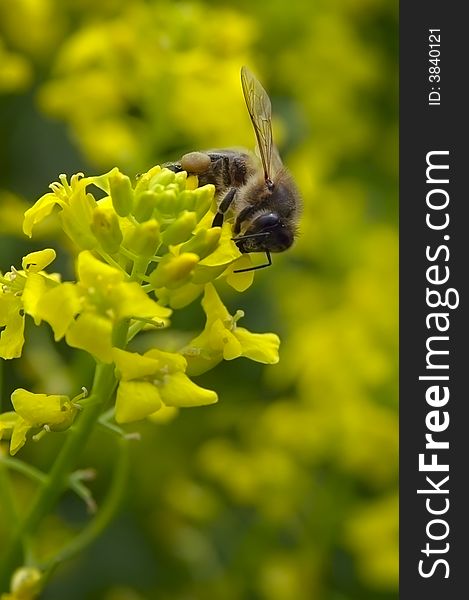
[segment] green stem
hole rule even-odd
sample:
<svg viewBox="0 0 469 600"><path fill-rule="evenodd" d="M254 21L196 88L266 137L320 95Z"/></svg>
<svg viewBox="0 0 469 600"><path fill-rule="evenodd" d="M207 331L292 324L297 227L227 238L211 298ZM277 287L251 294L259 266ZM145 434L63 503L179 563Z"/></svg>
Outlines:
<svg viewBox="0 0 469 600"><path fill-rule="evenodd" d="M0 591L7 590L12 571L22 562L22 548L26 540L32 537L41 521L52 509L69 482L69 474L73 470L76 460L86 443L102 411L103 406L109 399L115 388L114 364L99 364L96 369L91 396L97 400L86 405L74 424L69 431L68 436L53 465L39 489L29 511L24 520L18 528L10 543L0 569ZM128 321L120 323L115 329L114 345L121 347L125 345L128 327Z"/></svg>
<svg viewBox="0 0 469 600"><path fill-rule="evenodd" d="M19 521L9 474L6 467L4 457L0 455L0 491L1 505L4 511L5 525L13 528L17 527ZM0 448L0 454L2 451Z"/></svg>
<svg viewBox="0 0 469 600"><path fill-rule="evenodd" d="M131 279L140 282L144 279L148 268L149 262L148 258L137 258L134 262L131 274Z"/></svg>
<svg viewBox="0 0 469 600"><path fill-rule="evenodd" d="M87 546L95 540L107 526L113 518L119 508L126 486L129 472L130 462L129 441L120 438L119 443L119 452L116 462L111 486L97 514L84 529L59 551L56 555L45 568L48 577L57 566L64 561L69 559L78 554Z"/></svg>
<svg viewBox="0 0 469 600"><path fill-rule="evenodd" d="M130 278L130 276L114 258L110 255L100 248L98 247L99 248L95 248L95 250L103 259L106 262L121 272L125 277L128 281Z"/></svg>
<svg viewBox="0 0 469 600"><path fill-rule="evenodd" d="M2 456L0 459L0 466L7 467L25 476L31 480L37 482L42 483L47 479L47 475L38 469L19 460L8 456Z"/></svg>

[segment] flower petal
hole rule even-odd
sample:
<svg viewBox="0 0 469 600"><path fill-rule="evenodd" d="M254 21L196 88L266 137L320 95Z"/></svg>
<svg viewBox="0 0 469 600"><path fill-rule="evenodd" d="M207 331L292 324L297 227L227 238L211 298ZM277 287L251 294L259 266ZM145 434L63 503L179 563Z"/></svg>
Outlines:
<svg viewBox="0 0 469 600"><path fill-rule="evenodd" d="M110 300L117 318L121 319L134 316L146 317L154 319L162 325L167 324L167 318L172 314L172 310L159 304L150 298L148 296L137 282L131 282L127 283L121 283L114 286Z"/></svg>
<svg viewBox="0 0 469 600"><path fill-rule="evenodd" d="M178 372L171 375L165 376L164 385L159 388L162 400L166 406L181 407L203 406L215 403L218 399L217 395L214 391L205 389L200 387L193 382L183 372Z"/></svg>
<svg viewBox="0 0 469 600"><path fill-rule="evenodd" d="M11 411L0 414L0 440L5 439L10 439L13 430L15 425L20 418L15 411Z"/></svg>
<svg viewBox="0 0 469 600"><path fill-rule="evenodd" d="M145 352L144 356L155 359L159 361L161 373L165 375L181 371L185 371L187 363L185 358L181 354L174 352L168 352L155 348Z"/></svg>
<svg viewBox="0 0 469 600"><path fill-rule="evenodd" d="M118 423L126 423L139 420L149 416L159 409L162 405L159 391L157 387L151 383L143 381L121 381L118 388L115 409L115 418Z"/></svg>
<svg viewBox="0 0 469 600"><path fill-rule="evenodd" d="M166 423L171 421L175 419L179 413L179 409L177 407L167 406L162 406L158 411L149 415L148 419L153 423Z"/></svg>
<svg viewBox="0 0 469 600"><path fill-rule="evenodd" d="M156 374L160 366L159 360L151 357L141 355L137 353L127 351L117 348L113 348L112 353L113 359L119 371L119 378L122 380L126 380L141 379Z"/></svg>
<svg viewBox="0 0 469 600"><path fill-rule="evenodd" d="M207 325L213 323L216 319L220 319L222 321L230 320L231 317L228 311L222 302L213 284L209 283L205 287L205 292L202 301L202 306L207 316Z"/></svg>
<svg viewBox="0 0 469 600"><path fill-rule="evenodd" d="M24 317L22 314L23 307L21 298L10 293L6 294L0 293L0 356L5 359L11 359L21 356L24 340Z"/></svg>
<svg viewBox="0 0 469 600"><path fill-rule="evenodd" d="M25 290L28 289L27 298L28 302L26 306L27 312L33 316L36 322L42 319L49 323L54 332L54 337L56 341L62 338L65 334L82 307L82 301L79 288L75 284L69 283L65 283L57 285L52 289L44 293L38 300L36 306L34 306L34 291L39 294L43 283L36 281L39 275L29 277ZM31 284L32 288L29 292L29 290Z"/></svg>
<svg viewBox="0 0 469 600"><path fill-rule="evenodd" d="M237 270L249 268L253 265L250 256L246 254L244 254L227 269L226 280L227 283L238 292L243 292L251 286L254 280L254 271L252 270L239 273L234 272Z"/></svg>
<svg viewBox="0 0 469 600"><path fill-rule="evenodd" d="M103 362L108 363L112 362L112 324L108 319L94 313L83 313L75 320L71 324L66 333L65 339L68 345L78 348L83 349Z"/></svg>
<svg viewBox="0 0 469 600"><path fill-rule="evenodd" d="M63 205L63 202L53 193L48 192L44 195L31 207L24 213L23 231L28 237L32 237L32 230L35 224L41 221L49 215L56 204Z"/></svg>
<svg viewBox="0 0 469 600"><path fill-rule="evenodd" d="M276 364L279 360L278 352L280 343L279 337L275 334L271 333L253 333L244 328L236 327L234 334L239 341L242 348L242 355L250 359L261 363L270 364Z"/></svg>
<svg viewBox="0 0 469 600"><path fill-rule="evenodd" d="M36 273L42 270L55 260L56 256L55 250L51 249L43 249L45 250L30 253L22 258L22 268L26 271L30 273Z"/></svg>
<svg viewBox="0 0 469 600"><path fill-rule="evenodd" d="M77 271L79 280L84 286L103 290L110 285L116 285L124 280L124 274L120 271L96 258L91 252L84 250L78 255L77 262Z"/></svg>
<svg viewBox="0 0 469 600"><path fill-rule="evenodd" d="M223 356L221 352L209 353L209 352L193 346L189 346L184 349L184 355L187 361L187 367L186 371L188 375L200 375L212 369L223 360Z"/></svg>
<svg viewBox="0 0 469 600"><path fill-rule="evenodd" d="M210 346L215 350L221 351L225 360L231 360L239 357L242 353L242 347L240 342L234 334L228 329L225 326L219 318L213 324L210 330Z"/></svg>
<svg viewBox="0 0 469 600"><path fill-rule="evenodd" d="M10 442L10 454L13 455L17 453L24 445L26 441L27 432L31 429L31 425L26 422L20 417L19 417L13 429Z"/></svg>

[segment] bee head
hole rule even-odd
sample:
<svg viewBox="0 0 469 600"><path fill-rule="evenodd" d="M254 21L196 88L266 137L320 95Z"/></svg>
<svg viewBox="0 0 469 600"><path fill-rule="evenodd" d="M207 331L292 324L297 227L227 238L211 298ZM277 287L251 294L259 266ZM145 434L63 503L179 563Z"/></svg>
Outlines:
<svg viewBox="0 0 469 600"><path fill-rule="evenodd" d="M281 252L287 249L292 245L294 238L292 230L286 226L278 214L272 212L268 213L264 213L252 220L249 226L242 235L234 239L237 246L242 253L261 252Z"/></svg>

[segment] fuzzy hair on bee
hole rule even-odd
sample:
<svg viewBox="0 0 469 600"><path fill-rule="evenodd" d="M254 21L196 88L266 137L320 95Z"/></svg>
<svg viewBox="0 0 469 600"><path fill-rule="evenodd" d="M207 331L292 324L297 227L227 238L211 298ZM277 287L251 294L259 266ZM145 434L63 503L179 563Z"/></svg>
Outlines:
<svg viewBox="0 0 469 600"><path fill-rule="evenodd" d="M179 162L164 165L175 171L183 170L198 176L200 185L211 184L215 186L218 210L213 220L212 226L221 226L228 215L233 219L233 240L242 253L265 252L267 263L236 271L242 272L271 266L271 253L284 251L290 248L298 231L298 224L302 204L300 194L292 177L283 164L273 142L271 103L266 91L246 66L241 68L241 81L243 93L256 138L258 156L246 150L226 149L190 152L181 157Z"/></svg>

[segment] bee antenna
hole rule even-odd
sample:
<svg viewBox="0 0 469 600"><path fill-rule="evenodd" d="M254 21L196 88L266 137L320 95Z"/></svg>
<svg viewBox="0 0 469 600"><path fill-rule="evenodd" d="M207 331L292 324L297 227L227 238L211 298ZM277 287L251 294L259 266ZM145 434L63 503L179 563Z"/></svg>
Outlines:
<svg viewBox="0 0 469 600"><path fill-rule="evenodd" d="M251 234L248 234L233 238L231 238L231 241L238 242L246 239L262 237L269 236L270 232L268 231L266 232L259 232Z"/></svg>

